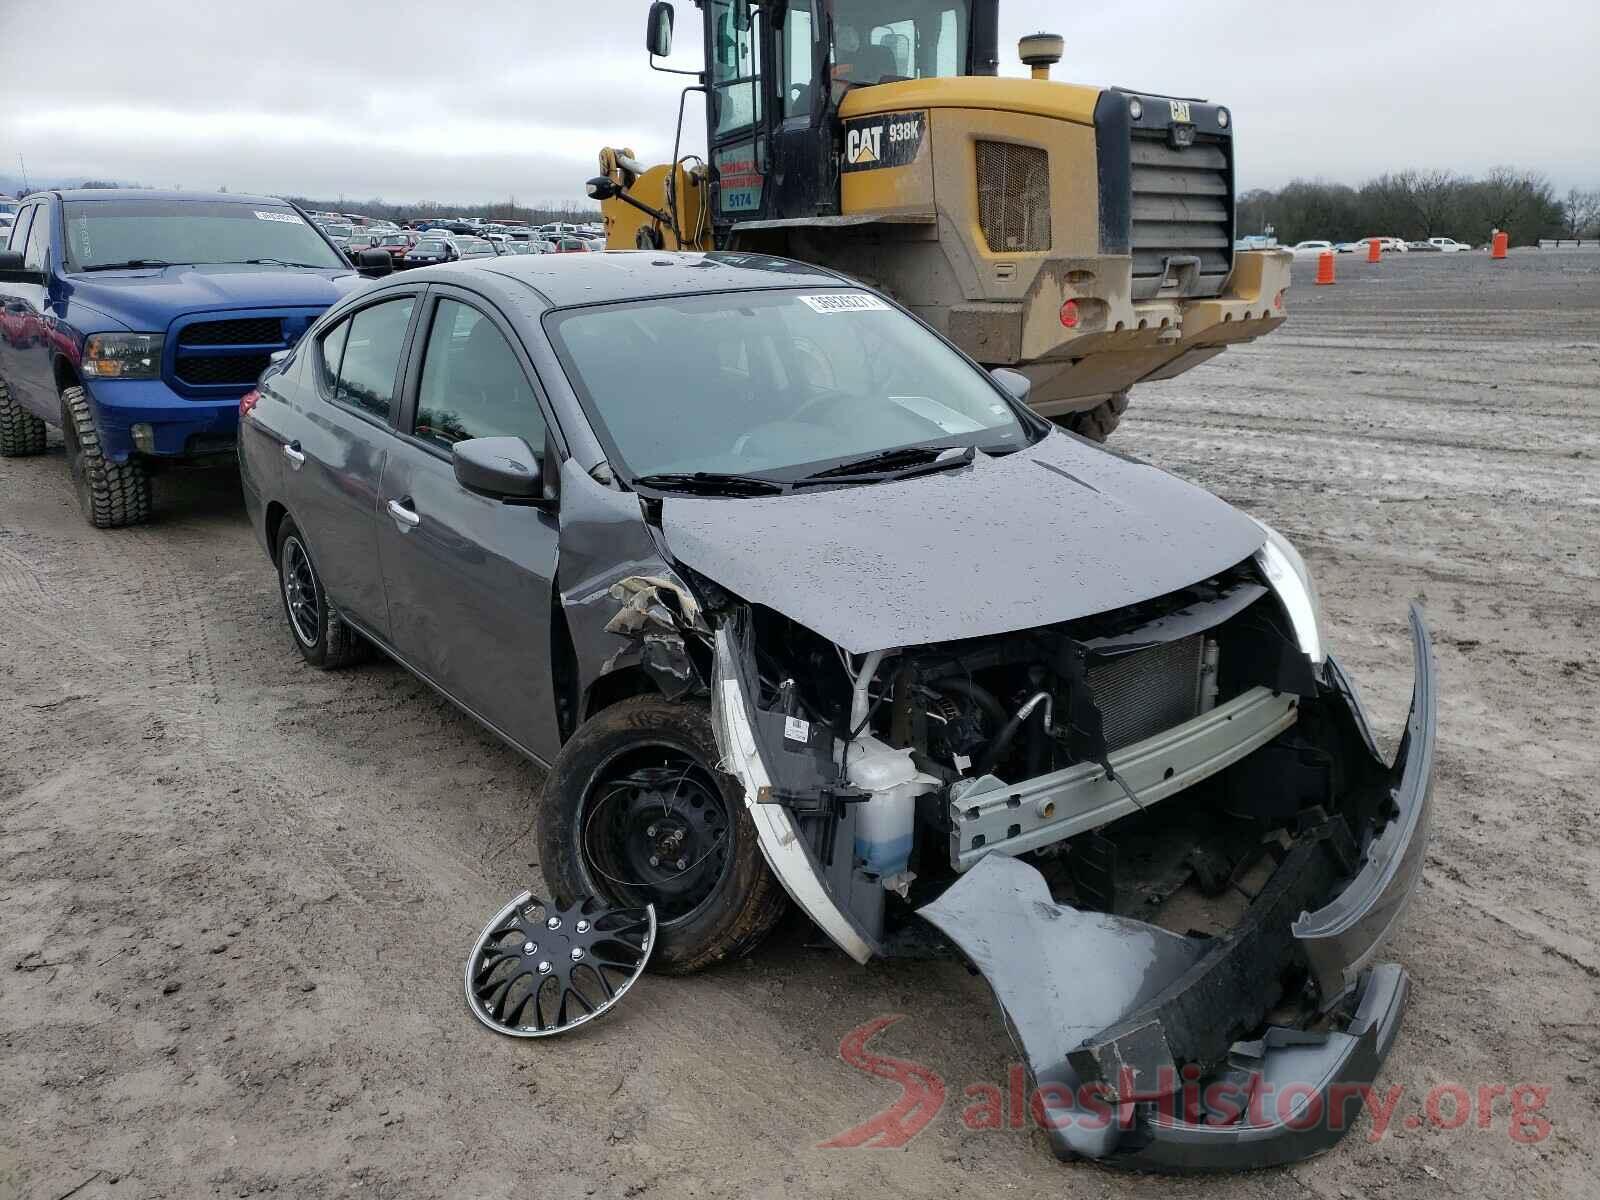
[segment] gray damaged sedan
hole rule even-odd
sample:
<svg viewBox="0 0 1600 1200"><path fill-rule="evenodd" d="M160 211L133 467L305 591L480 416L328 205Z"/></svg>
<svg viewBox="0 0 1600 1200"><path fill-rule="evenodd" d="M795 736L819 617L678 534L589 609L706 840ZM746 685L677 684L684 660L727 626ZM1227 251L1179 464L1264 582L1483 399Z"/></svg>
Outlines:
<svg viewBox="0 0 1600 1200"><path fill-rule="evenodd" d="M1296 550L1272 529L1158 469L1071 437L1028 412L1022 376L982 370L894 303L831 273L764 256L613 254L493 259L407 272L336 304L246 397L240 452L250 518L278 570L290 633L307 662L333 668L376 646L549 771L537 811L546 883L559 894L656 910L656 969L689 972L751 950L792 902L855 961L955 947L987 978L1030 1067L1056 1151L1147 1170L1228 1169L1301 1159L1337 1141L1396 1036L1408 986L1404 970L1377 958L1421 877L1435 733L1434 665L1420 613L1411 613L1414 703L1394 762L1381 756L1353 684L1327 649L1314 583Z"/></svg>

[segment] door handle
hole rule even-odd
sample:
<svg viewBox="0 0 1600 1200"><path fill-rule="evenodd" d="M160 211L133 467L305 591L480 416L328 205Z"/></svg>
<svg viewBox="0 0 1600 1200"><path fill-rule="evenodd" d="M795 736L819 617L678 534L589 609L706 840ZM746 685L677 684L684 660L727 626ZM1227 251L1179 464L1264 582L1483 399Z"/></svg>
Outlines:
<svg viewBox="0 0 1600 1200"><path fill-rule="evenodd" d="M420 524L421 517L404 502L397 500L390 500L387 504L388 513L399 525L405 528L414 528Z"/></svg>
<svg viewBox="0 0 1600 1200"><path fill-rule="evenodd" d="M293 442L284 445L282 449L284 455L295 469L299 469L305 462L306 456L299 448L299 442Z"/></svg>

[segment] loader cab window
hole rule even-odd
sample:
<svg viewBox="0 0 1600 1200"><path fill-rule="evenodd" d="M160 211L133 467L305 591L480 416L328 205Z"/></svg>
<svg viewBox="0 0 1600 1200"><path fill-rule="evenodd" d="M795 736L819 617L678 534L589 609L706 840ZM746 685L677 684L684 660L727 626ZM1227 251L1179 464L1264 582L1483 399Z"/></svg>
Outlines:
<svg viewBox="0 0 1600 1200"><path fill-rule="evenodd" d="M748 0L712 0L710 5L711 71L716 98L716 134L720 135L749 127L762 116L760 89L761 58L756 25L758 18Z"/></svg>
<svg viewBox="0 0 1600 1200"><path fill-rule="evenodd" d="M784 119L810 116L812 103L815 43L817 26L809 3L804 0L792 0L783 29L781 96Z"/></svg>
<svg viewBox="0 0 1600 1200"><path fill-rule="evenodd" d="M900 80L959 76L964 70L969 32L969 4L964 0L836 0L834 7L834 41L832 57L835 91L840 94L852 86L867 86Z"/></svg>

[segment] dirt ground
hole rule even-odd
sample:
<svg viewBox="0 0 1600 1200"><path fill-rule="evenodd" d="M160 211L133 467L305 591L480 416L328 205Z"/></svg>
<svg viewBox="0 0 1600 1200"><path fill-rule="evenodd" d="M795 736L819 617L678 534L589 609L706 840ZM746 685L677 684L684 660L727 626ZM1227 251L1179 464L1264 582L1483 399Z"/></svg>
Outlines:
<svg viewBox="0 0 1600 1200"><path fill-rule="evenodd" d="M1437 640L1443 698L1435 814L1424 887L1388 953L1414 976L1412 1007L1379 1085L1405 1089L1383 1138L1365 1118L1334 1152L1296 1168L1214 1180L1150 1180L1053 1160L1037 1130L970 1131L961 1121L969 1085L1005 1085L1013 1056L984 985L955 963L851 964L793 924L745 963L684 980L647 977L605 1021L569 1038L524 1044L493 1036L470 1019L461 995L461 962L482 920L537 874L529 825L539 774L391 664L323 675L300 664L233 483L205 478L162 484L154 525L99 534L81 522L58 454L0 465L0 1198L117 1197L905 1196L1594 1196L1600 1193L1600 940L1593 930L1600 903L1600 659L1600 253L1527 252L1495 265L1484 254L1339 261L1341 284L1316 290L1301 263L1285 330L1136 398L1119 445L1218 491L1296 538L1318 574L1335 652L1354 670L1383 729L1399 732L1410 689L1405 604L1424 600ZM901 1148L818 1148L899 1097L899 1086L841 1062L840 1039L866 1021L897 1013L872 1048L925 1066L945 1083L944 1108ZM1547 1087L1545 1106L1514 1139L1510 1100L1478 1088ZM1452 1100L1425 1103L1431 1088L1466 1086L1471 1118L1451 1130Z"/></svg>

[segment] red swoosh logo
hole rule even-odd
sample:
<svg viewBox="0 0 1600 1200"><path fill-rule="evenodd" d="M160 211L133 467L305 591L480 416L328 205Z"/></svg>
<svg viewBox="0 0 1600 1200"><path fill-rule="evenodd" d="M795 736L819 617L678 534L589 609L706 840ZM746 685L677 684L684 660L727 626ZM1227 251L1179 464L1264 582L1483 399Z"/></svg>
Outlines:
<svg viewBox="0 0 1600 1200"><path fill-rule="evenodd" d="M849 1031L841 1041L839 1053L844 1062L867 1074L899 1084L902 1090L900 1098L867 1120L818 1144L819 1148L897 1148L905 1145L928 1125L941 1109L945 1098L945 1085L940 1076L921 1064L872 1052L866 1046L876 1035L901 1019L903 1013L877 1017Z"/></svg>

